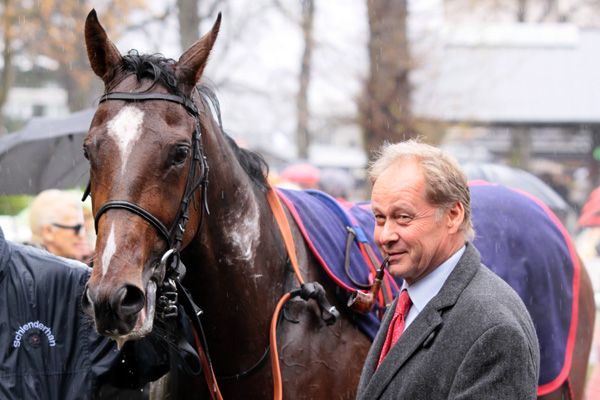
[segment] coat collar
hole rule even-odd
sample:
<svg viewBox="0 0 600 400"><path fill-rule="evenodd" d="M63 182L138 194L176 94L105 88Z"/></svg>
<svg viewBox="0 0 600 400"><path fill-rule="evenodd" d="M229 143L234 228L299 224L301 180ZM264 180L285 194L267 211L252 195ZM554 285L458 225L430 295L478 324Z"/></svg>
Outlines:
<svg viewBox="0 0 600 400"><path fill-rule="evenodd" d="M475 275L480 265L480 253L468 242L465 251L459 262L442 287L439 293L434 297L406 330L395 345L390 351L379 368L375 372L375 368L379 355L379 351L367 361L365 367L374 372L360 398L378 398L410 356L421 348L430 345L443 323L442 311L447 308L452 307L457 301L460 295ZM378 334L373 345L375 349L381 350L386 334ZM380 328L387 332L393 313L388 312ZM394 310L398 298L391 305Z"/></svg>

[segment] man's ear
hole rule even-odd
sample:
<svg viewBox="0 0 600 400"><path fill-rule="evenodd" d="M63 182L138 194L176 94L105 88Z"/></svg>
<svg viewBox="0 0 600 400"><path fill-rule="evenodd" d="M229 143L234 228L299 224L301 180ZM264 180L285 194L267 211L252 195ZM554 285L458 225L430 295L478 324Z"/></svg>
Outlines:
<svg viewBox="0 0 600 400"><path fill-rule="evenodd" d="M449 229L450 233L455 233L459 231L463 221L465 217L465 212L463 204L459 202L455 202L451 207L447 208L446 213L446 222Z"/></svg>
<svg viewBox="0 0 600 400"><path fill-rule="evenodd" d="M52 243L54 239L54 234L55 236L54 230L52 226L48 224L42 226L41 235L44 244L48 243Z"/></svg>

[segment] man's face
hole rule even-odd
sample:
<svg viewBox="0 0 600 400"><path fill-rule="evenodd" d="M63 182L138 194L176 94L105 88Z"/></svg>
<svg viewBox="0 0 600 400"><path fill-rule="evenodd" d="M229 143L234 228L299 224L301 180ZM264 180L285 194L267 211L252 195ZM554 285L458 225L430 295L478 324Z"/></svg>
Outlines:
<svg viewBox="0 0 600 400"><path fill-rule="evenodd" d="M43 237L45 247L52 253L63 257L82 260L88 256L90 252L90 247L86 239L85 232L83 214L82 209L75 207L64 208L62 216L57 216L52 224L47 225L43 227L44 232Z"/></svg>
<svg viewBox="0 0 600 400"><path fill-rule="evenodd" d="M372 193L372 207L376 220L374 232L375 241L384 255L389 257L389 270L392 275L404 278L410 285L426 275L451 256L456 249L456 241L457 226L450 210L440 211L426 200L426 182L422 171L416 160L408 159L399 161L386 169L374 183Z"/></svg>

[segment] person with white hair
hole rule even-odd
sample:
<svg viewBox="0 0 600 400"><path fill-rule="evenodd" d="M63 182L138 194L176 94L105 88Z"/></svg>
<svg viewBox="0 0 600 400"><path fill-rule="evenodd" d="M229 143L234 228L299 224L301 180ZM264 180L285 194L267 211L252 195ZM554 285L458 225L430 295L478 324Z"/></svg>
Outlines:
<svg viewBox="0 0 600 400"><path fill-rule="evenodd" d="M86 236L83 207L82 202L76 194L55 189L42 191L33 201L30 208L30 225L32 236L29 244L43 248L56 255L81 261L87 260L91 253L91 248Z"/></svg>

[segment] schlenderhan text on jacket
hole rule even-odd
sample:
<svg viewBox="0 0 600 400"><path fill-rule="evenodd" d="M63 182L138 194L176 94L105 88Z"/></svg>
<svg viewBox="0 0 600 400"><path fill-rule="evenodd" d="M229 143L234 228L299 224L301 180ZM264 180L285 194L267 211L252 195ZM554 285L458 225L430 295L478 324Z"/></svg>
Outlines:
<svg viewBox="0 0 600 400"><path fill-rule="evenodd" d="M50 347L54 347L56 344L55 338L50 328L46 326L42 323L38 321L33 322L29 322L19 327L19 329L15 333L15 338L13 342L13 347L16 348L20 347L22 338L25 334L25 333L31 329L37 329L42 332L47 336L48 342Z"/></svg>

